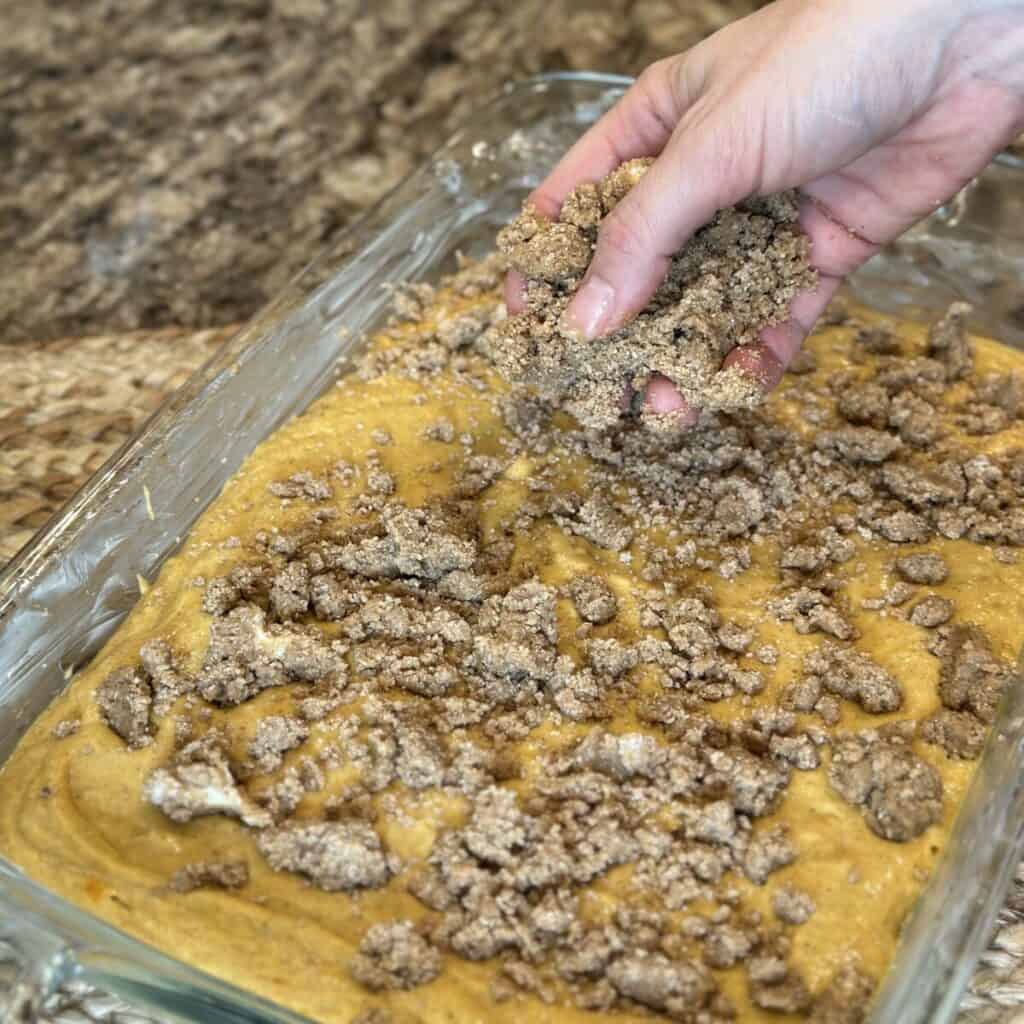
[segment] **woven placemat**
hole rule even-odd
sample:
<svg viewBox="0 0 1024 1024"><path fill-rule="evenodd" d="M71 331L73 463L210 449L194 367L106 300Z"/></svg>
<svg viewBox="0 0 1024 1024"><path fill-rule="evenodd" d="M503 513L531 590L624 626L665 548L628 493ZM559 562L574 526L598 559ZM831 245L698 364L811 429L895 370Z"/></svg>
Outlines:
<svg viewBox="0 0 1024 1024"><path fill-rule="evenodd" d="M176 328L0 347L0 566L6 563L117 448L124 443L165 398L182 383L235 329L231 327L199 331Z"/></svg>
<svg viewBox="0 0 1024 1024"><path fill-rule="evenodd" d="M177 328L0 347L0 566L6 563L88 478L200 364L236 329L229 327L196 332ZM993 938L975 973L963 1001L959 1024L1024 1024L1024 864L996 924ZM114 997L74 982L49 1000L43 1021L76 1024L100 1020L112 1024L143 1024L150 1019ZM4 986L0 983L0 1017L4 1008Z"/></svg>

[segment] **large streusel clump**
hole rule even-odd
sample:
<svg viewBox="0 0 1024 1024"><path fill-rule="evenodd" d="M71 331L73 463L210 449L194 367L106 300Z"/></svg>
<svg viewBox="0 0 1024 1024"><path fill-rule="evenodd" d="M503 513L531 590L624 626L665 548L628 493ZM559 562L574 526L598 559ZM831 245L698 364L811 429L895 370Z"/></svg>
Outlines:
<svg viewBox="0 0 1024 1024"><path fill-rule="evenodd" d="M525 311L504 321L492 334L490 348L496 366L509 381L528 384L573 414L586 427L607 428L620 418L624 394L642 395L647 382L657 373L672 380L691 406L720 412L749 408L761 401L760 383L738 368L723 369L723 358L736 347L754 342L762 328L785 321L793 296L813 285L817 277L809 265L809 242L797 226L797 205L792 192L750 201L722 211L672 258L666 278L646 308L626 326L592 343L582 341L560 327L560 317L587 272L601 223L646 171L650 160L629 160L597 184L580 184L564 201L559 221L548 221L530 205L498 235L498 248L527 282Z"/></svg>

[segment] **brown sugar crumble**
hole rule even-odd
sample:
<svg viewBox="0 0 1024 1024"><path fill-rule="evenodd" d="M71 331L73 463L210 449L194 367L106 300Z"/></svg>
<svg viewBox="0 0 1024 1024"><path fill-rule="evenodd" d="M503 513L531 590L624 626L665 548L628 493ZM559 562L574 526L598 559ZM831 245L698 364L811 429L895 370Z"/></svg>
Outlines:
<svg viewBox="0 0 1024 1024"><path fill-rule="evenodd" d="M352 976L370 990L415 988L432 980L441 972L441 958L437 949L415 930L413 922L405 919L388 924L377 924L369 929L362 941L359 952L350 965Z"/></svg>
<svg viewBox="0 0 1024 1024"><path fill-rule="evenodd" d="M175 873L170 882L170 886L173 891L183 894L202 888L214 888L226 890L238 890L249 884L249 869L246 861L208 861L188 864Z"/></svg>
<svg viewBox="0 0 1024 1024"><path fill-rule="evenodd" d="M558 333L557 318L586 268L598 224L644 168L634 164L574 193L555 225L528 211L501 235L501 256L463 265L438 296L428 285L405 291L383 341L365 353L355 379L429 396L409 428L433 485L416 492L402 466L403 424L365 429L371 452L313 451L259 486L260 512L194 589L203 642L191 650L170 631L141 645L134 664L115 663L94 690L93 709L126 757L156 757L141 792L171 828L226 824L247 841L246 854L185 864L170 879L175 894L215 887L217 900L255 898L267 876L366 911L338 975L381 1001L443 981L455 963L489 964L480 999L523 1000L702 1024L789 1014L821 1024L857 1024L882 976L837 941L827 966L799 959L800 937L828 916L830 896L797 874L809 840L785 817L788 804L808 793L865 841L909 848L934 836L952 801L941 767L977 759L1011 671L992 635L965 617L957 585L967 572L943 544L963 542L1007 560L1024 544L1024 453L1011 447L982 449L959 420L988 403L1017 418L1013 387L978 376L962 310L952 310L915 349L882 325L844 314L837 344L858 356L833 375L826 353L805 360L778 402L813 402L821 418L811 426L726 387L721 359L784 315L791 296L811 282L792 197L777 197L724 213L677 257L653 305L597 355ZM662 435L618 411L624 386L640 390L653 372L667 375L707 411L687 435ZM868 640L880 616L895 624L936 676L927 698ZM509 262L529 278L527 313L503 321L498 288ZM388 893L397 899L383 920L371 910ZM494 368L536 389L506 388ZM54 734L76 743L77 718ZM850 890L863 864L843 871Z"/></svg>
<svg viewBox="0 0 1024 1024"><path fill-rule="evenodd" d="M508 380L534 386L542 396L571 412L585 427L606 428L618 423L625 394L641 395L654 374L670 379L691 406L713 411L731 411L755 406L762 398L761 384L737 367L723 368L723 360L734 348L754 342L762 328L784 321L793 296L812 287L817 277L809 265L809 243L797 225L797 204L791 192L752 201L722 211L672 258L666 277L649 304L628 325L594 342L586 343L561 328L559 320L590 264L600 223L641 177L652 161L638 158L624 164L597 183L580 185L565 198L558 221L549 221L529 206L498 235L498 249L526 280L526 309L495 326L486 344L496 366ZM672 418L646 415L647 423Z"/></svg>
<svg viewBox="0 0 1024 1024"><path fill-rule="evenodd" d="M76 734L79 730L81 726L81 720L77 718L71 718L60 721L51 731L51 735L57 739L63 739Z"/></svg>

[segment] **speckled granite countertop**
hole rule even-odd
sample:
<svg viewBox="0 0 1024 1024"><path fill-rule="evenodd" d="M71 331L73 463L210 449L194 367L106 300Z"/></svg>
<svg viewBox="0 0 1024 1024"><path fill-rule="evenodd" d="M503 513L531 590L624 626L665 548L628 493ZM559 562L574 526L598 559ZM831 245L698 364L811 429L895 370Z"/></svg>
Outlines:
<svg viewBox="0 0 1024 1024"><path fill-rule="evenodd" d="M501 83L547 68L593 68L632 73L660 55L685 47L756 4L756 0L369 0L191 0L186 4L147 0L6 0L0 17L0 343L166 325L206 326L240 321L250 315L360 211L384 193Z"/></svg>

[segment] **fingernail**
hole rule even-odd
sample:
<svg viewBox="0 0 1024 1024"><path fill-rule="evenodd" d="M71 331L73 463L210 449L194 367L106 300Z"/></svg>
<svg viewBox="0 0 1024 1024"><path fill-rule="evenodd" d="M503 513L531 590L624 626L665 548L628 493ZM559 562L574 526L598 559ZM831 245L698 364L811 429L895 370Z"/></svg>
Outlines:
<svg viewBox="0 0 1024 1024"><path fill-rule="evenodd" d="M560 325L564 332L586 341L592 340L602 334L614 305L615 292L611 285L597 274L588 277L569 305L562 317Z"/></svg>

